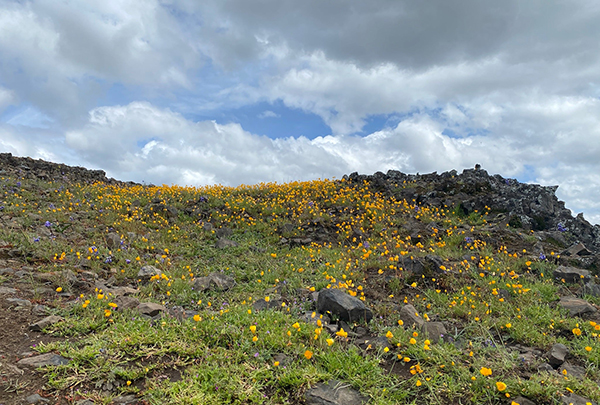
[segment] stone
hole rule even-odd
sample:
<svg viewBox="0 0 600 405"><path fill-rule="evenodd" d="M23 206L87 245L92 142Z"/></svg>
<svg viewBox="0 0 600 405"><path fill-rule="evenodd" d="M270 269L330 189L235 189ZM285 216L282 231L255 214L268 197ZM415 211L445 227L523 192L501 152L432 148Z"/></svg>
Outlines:
<svg viewBox="0 0 600 405"><path fill-rule="evenodd" d="M138 293L139 291L140 290L134 288L128 287L118 287L116 288L115 288L110 291L115 297L124 296L130 296Z"/></svg>
<svg viewBox="0 0 600 405"><path fill-rule="evenodd" d="M517 397L512 400L512 401L518 405L537 405L534 402L524 397L520 396Z"/></svg>
<svg viewBox="0 0 600 405"><path fill-rule="evenodd" d="M16 298L7 298L6 301L10 303L18 306L27 307L31 307L32 305L32 303L28 300Z"/></svg>
<svg viewBox="0 0 600 405"><path fill-rule="evenodd" d="M280 299L271 299L267 302L264 298L258 300L253 303L253 310L258 312L259 311L269 309L281 309L283 301Z"/></svg>
<svg viewBox="0 0 600 405"><path fill-rule="evenodd" d="M75 288L84 288L88 286L88 285L89 284L84 281L80 280L74 272L70 270L63 270L62 274L67 284Z"/></svg>
<svg viewBox="0 0 600 405"><path fill-rule="evenodd" d="M554 367L560 366L565 360L565 358L568 353L568 348L563 344L557 343L552 346L550 350L546 356L548 359L548 363Z"/></svg>
<svg viewBox="0 0 600 405"><path fill-rule="evenodd" d="M570 317L581 315L588 313L592 313L597 311L596 308L586 301L582 299L573 297L562 297L557 305L569 311Z"/></svg>
<svg viewBox="0 0 600 405"><path fill-rule="evenodd" d="M569 393L569 394L562 396L560 400L562 404L567 405L586 405L588 404L597 405L597 403L589 399L585 398L573 393Z"/></svg>
<svg viewBox="0 0 600 405"><path fill-rule="evenodd" d="M207 290L226 291L232 288L236 285L235 279L229 276L218 272L214 272L205 277L201 277L194 279L193 284L194 290L203 292Z"/></svg>
<svg viewBox="0 0 600 405"><path fill-rule="evenodd" d="M88 399L84 399L76 402L75 405L94 405L94 402Z"/></svg>
<svg viewBox="0 0 600 405"><path fill-rule="evenodd" d="M63 318L59 316L55 315L51 315L44 318L30 325L29 326L29 330L34 331L41 331L47 327L63 320Z"/></svg>
<svg viewBox="0 0 600 405"><path fill-rule="evenodd" d="M118 296L113 299L113 303L117 304L117 311L123 311L128 309L132 309L137 307L140 305L140 301L137 298L128 296Z"/></svg>
<svg viewBox="0 0 600 405"><path fill-rule="evenodd" d="M158 275L159 277L162 273L161 270L160 270L155 267L151 265L147 265L142 267L139 271L137 275L137 277L143 281L149 281L151 277Z"/></svg>
<svg viewBox="0 0 600 405"><path fill-rule="evenodd" d="M360 300L339 289L324 289L319 292L317 304L317 311L324 314L327 313L338 316L342 320L350 322L359 321L369 322L373 316L372 311Z"/></svg>
<svg viewBox="0 0 600 405"><path fill-rule="evenodd" d="M587 249L583 243L579 243L572 246L560 253L561 256L589 256L593 255L593 253Z"/></svg>
<svg viewBox="0 0 600 405"><path fill-rule="evenodd" d="M589 295L595 297L600 297L600 284L596 284L592 282L588 282L590 283L585 284L581 291L582 296L583 295Z"/></svg>
<svg viewBox="0 0 600 405"><path fill-rule="evenodd" d="M442 322L426 322L421 326L421 330L428 336L429 340L433 343L438 343L443 337L447 332L445 327Z"/></svg>
<svg viewBox="0 0 600 405"><path fill-rule="evenodd" d="M47 403L50 401L47 399L42 397L38 394L34 394L27 396L25 399L25 403L28 404L38 404Z"/></svg>
<svg viewBox="0 0 600 405"><path fill-rule="evenodd" d="M399 313L399 317L403 322L405 327L410 328L414 326L421 328L426 321L419 315L417 310L410 304L406 304L400 309Z"/></svg>
<svg viewBox="0 0 600 405"><path fill-rule="evenodd" d="M224 227L217 229L215 232L216 237L219 239L226 238L232 235L233 233L232 229L231 229L227 227Z"/></svg>
<svg viewBox="0 0 600 405"><path fill-rule="evenodd" d="M553 275L555 279L562 280L564 279L566 283L577 283L582 281L586 283L590 281L590 271L574 267L566 266L558 266L554 271Z"/></svg>
<svg viewBox="0 0 600 405"><path fill-rule="evenodd" d="M16 294L17 290L13 288L0 286L0 295Z"/></svg>
<svg viewBox="0 0 600 405"><path fill-rule="evenodd" d="M578 379L582 379L586 376L586 372L585 368L579 366L573 365L567 362L565 362L558 368L558 372L562 375L566 376L567 377L573 377Z"/></svg>
<svg viewBox="0 0 600 405"><path fill-rule="evenodd" d="M25 366L33 368L43 367L48 366L54 366L65 365L69 363L69 360L59 355L52 353L47 353L45 354L39 355L22 359L16 363L20 366Z"/></svg>
<svg viewBox="0 0 600 405"><path fill-rule="evenodd" d="M118 249L122 246L122 241L120 235L116 233L110 233L106 235L106 243L108 248L111 249Z"/></svg>
<svg viewBox="0 0 600 405"><path fill-rule="evenodd" d="M150 317L154 317L158 315L162 312L166 310L166 308L162 305L156 303L148 302L138 304L137 309L140 314L145 315Z"/></svg>
<svg viewBox="0 0 600 405"><path fill-rule="evenodd" d="M215 245L215 247L219 249L223 249L231 247L235 247L239 246L237 242L224 238L220 238L222 239L218 239Z"/></svg>
<svg viewBox="0 0 600 405"><path fill-rule="evenodd" d="M349 384L345 384L336 380L332 380L327 384L319 383L313 388L306 391L305 396L306 405L361 405L366 403L367 399L354 389L350 388Z"/></svg>
<svg viewBox="0 0 600 405"><path fill-rule="evenodd" d="M114 398L112 404L119 405L133 405L138 403L138 400L135 395L127 395L125 396L121 396Z"/></svg>
<svg viewBox="0 0 600 405"><path fill-rule="evenodd" d="M44 316L48 315L48 311L49 309L47 306L38 304L39 305L35 305L32 310L32 314L35 316Z"/></svg>

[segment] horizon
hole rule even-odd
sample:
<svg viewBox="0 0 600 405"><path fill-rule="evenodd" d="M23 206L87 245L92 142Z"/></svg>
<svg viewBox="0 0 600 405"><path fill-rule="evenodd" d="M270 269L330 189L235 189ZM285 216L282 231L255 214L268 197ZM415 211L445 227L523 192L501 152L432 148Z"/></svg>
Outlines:
<svg viewBox="0 0 600 405"><path fill-rule="evenodd" d="M83 5L54 0L0 1L0 152L106 171L107 176L126 181L196 186L218 184L229 186L342 177L353 172L368 174L398 170L404 173L428 173L471 168L478 162L486 171L523 182L559 186L556 195L574 215L581 212L590 223L600 224L600 54L598 47L600 5L590 0L581 0L568 4L537 4L516 0L501 3L471 0L459 4L374 1L368 4L275 1L251 2L236 0L196 2L187 0L132 2L94 0Z"/></svg>

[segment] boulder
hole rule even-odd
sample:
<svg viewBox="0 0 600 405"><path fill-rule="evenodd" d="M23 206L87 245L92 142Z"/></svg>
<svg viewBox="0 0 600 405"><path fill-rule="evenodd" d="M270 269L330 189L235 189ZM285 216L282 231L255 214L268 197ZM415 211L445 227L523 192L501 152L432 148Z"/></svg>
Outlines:
<svg viewBox="0 0 600 405"><path fill-rule="evenodd" d="M421 328L425 324L425 320L420 316L414 306L410 304L406 304L400 309L399 314L400 319L403 321L405 327L409 328L414 326Z"/></svg>
<svg viewBox="0 0 600 405"><path fill-rule="evenodd" d="M426 322L421 326L421 330L428 336L429 340L433 343L438 343L443 337L447 332L445 327L442 322Z"/></svg>
<svg viewBox="0 0 600 405"><path fill-rule="evenodd" d="M560 366L565 360L565 358L568 353L568 348L563 344L557 343L552 346L550 350L547 354L548 362L551 366L556 367Z"/></svg>
<svg viewBox="0 0 600 405"><path fill-rule="evenodd" d="M562 280L564 279L566 283L577 283L582 281L586 283L590 281L590 271L574 267L566 266L558 266L554 271L554 275L555 279Z"/></svg>
<svg viewBox="0 0 600 405"><path fill-rule="evenodd" d="M326 313L330 313L337 316L342 320L350 322L361 321L369 322L373 316L372 311L360 300L339 289L326 289L320 291L318 296L317 307L318 312L325 314Z"/></svg>
<svg viewBox="0 0 600 405"><path fill-rule="evenodd" d="M568 310L571 317L575 316L596 312L596 308L586 301L582 299L573 297L562 297L559 302L558 305L563 308Z"/></svg>
<svg viewBox="0 0 600 405"><path fill-rule="evenodd" d="M336 380L331 380L328 384L318 383L315 387L308 390L305 394L305 400L307 405L361 405L367 403L367 398L363 397L359 392L351 388L349 384L345 384Z"/></svg>
<svg viewBox="0 0 600 405"><path fill-rule="evenodd" d="M137 309L140 314L145 315L150 317L154 317L158 315L162 312L165 311L165 307L162 305L156 303L148 302L138 304Z"/></svg>

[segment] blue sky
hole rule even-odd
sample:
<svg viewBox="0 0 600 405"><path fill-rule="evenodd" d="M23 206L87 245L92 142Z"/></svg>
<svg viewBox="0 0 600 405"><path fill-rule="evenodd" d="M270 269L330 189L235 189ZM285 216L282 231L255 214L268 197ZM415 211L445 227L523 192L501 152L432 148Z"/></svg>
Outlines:
<svg viewBox="0 0 600 405"><path fill-rule="evenodd" d="M559 187L557 194L574 212L582 212L591 222L600 223L600 27L600 5L592 0L564 2L466 0L458 3L439 0L425 2L374 0L369 2L266 0L112 0L77 2L58 0L0 0L0 151L103 170L117 179L181 185L234 184L340 177L351 172L371 173L391 169L423 173L469 168L479 162L489 173Z"/></svg>

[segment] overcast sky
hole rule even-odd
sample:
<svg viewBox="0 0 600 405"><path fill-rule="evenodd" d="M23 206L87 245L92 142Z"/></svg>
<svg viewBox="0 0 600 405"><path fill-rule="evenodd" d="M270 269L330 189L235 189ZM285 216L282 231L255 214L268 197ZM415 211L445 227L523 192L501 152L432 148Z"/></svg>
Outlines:
<svg viewBox="0 0 600 405"><path fill-rule="evenodd" d="M595 0L493 0L364 1L334 0L86 0L0 0L0 151L103 170L117 179L159 184L197 185L218 183L230 185L331 178L357 171L364 174L395 169L408 173L469 169L478 163L491 174L560 187L557 193L575 213L582 212L591 223L600 223L600 4Z"/></svg>

